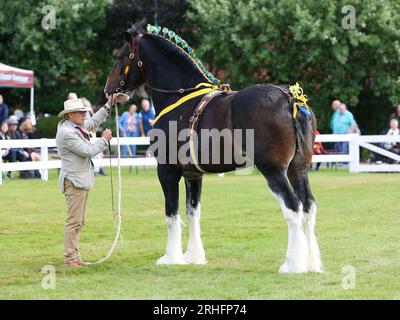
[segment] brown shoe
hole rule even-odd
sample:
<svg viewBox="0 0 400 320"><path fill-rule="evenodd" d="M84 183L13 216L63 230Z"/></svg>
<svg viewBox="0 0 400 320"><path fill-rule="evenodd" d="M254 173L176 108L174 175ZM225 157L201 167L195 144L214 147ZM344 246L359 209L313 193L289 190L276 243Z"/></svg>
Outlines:
<svg viewBox="0 0 400 320"><path fill-rule="evenodd" d="M81 260L76 261L82 266L86 266L87 264Z"/></svg>
<svg viewBox="0 0 400 320"><path fill-rule="evenodd" d="M82 267L82 265L77 261L73 261L71 262L67 262L63 264L67 267Z"/></svg>

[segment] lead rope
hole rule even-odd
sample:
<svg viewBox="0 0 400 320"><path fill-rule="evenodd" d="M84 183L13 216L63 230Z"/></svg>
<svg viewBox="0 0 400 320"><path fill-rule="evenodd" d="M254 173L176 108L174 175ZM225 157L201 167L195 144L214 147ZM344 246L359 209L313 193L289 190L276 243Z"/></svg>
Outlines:
<svg viewBox="0 0 400 320"><path fill-rule="evenodd" d="M116 234L112 245L107 255L103 258L95 262L85 262L85 264L90 265L100 264L104 262L110 258L115 248L121 233L122 220L121 205L121 190L122 192L121 178L120 152L119 129L119 121L118 108L117 103L115 104L116 120L117 146L118 163L118 225ZM110 156L110 174L111 182L112 202L113 220L115 221L114 196L113 185L112 175L111 160L111 147L110 142L108 142L109 146ZM122 234L121 236L121 242L122 240Z"/></svg>

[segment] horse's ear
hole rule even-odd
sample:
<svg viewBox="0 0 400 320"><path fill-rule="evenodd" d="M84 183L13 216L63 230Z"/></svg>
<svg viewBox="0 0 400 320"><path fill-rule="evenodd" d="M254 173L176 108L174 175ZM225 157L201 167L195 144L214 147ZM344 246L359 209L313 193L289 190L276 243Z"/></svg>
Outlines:
<svg viewBox="0 0 400 320"><path fill-rule="evenodd" d="M124 32L123 35L124 39L130 44L132 44L132 35L128 32Z"/></svg>
<svg viewBox="0 0 400 320"><path fill-rule="evenodd" d="M139 33L143 33L144 32L144 28L146 25L146 19L144 18L140 20L135 23L134 25L136 29Z"/></svg>

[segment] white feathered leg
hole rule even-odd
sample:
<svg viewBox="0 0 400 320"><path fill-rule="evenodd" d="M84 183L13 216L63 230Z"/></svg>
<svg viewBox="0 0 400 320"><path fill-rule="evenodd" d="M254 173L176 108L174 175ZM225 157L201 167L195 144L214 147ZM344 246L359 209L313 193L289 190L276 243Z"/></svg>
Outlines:
<svg viewBox="0 0 400 320"><path fill-rule="evenodd" d="M319 246L318 245L315 234L316 215L317 207L314 201L311 205L309 212L304 213L303 218L303 225L307 241L308 247L308 254L309 258L308 263L308 271L315 272L323 272L323 266L321 262Z"/></svg>
<svg viewBox="0 0 400 320"><path fill-rule="evenodd" d="M181 240L181 222L179 214L172 217L167 217L166 220L168 228L168 240L165 255L158 259L157 264L164 264L168 265L175 264L185 264L185 263L182 251Z"/></svg>
<svg viewBox="0 0 400 320"><path fill-rule="evenodd" d="M287 222L288 226L288 245L285 262L280 268L279 271L281 273L303 273L308 271L308 250L307 241L304 233L302 229L302 220L303 212L301 203L299 206L299 210L300 211L296 212L287 208L282 200L280 200L281 205L284 217Z"/></svg>
<svg viewBox="0 0 400 320"><path fill-rule="evenodd" d="M186 263L195 264L206 264L207 262L201 238L200 221L201 206L198 202L197 207L193 207L189 204L187 207L187 215L189 223L189 238L187 250L184 255L184 259Z"/></svg>

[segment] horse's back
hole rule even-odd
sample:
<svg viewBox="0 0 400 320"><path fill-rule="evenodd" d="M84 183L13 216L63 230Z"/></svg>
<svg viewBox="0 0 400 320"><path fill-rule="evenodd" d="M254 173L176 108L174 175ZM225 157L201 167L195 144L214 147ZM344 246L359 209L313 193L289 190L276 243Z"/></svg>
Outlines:
<svg viewBox="0 0 400 320"><path fill-rule="evenodd" d="M231 108L233 128L244 130L254 129L255 152L254 157L268 158L271 162L282 163L288 163L291 159L296 148L296 136L292 114L288 96L284 91L285 87L280 87L273 85L255 85L239 91L233 100Z"/></svg>

